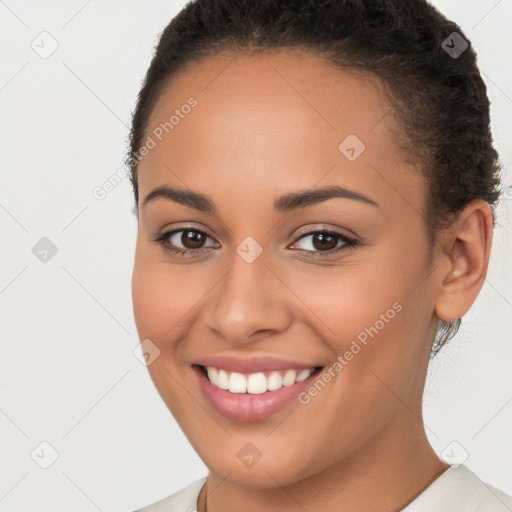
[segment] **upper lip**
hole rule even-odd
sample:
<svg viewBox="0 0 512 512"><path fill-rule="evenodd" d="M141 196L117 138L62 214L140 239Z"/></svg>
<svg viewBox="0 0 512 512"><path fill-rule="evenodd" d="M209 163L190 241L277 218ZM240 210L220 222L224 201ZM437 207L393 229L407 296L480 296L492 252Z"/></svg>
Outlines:
<svg viewBox="0 0 512 512"><path fill-rule="evenodd" d="M195 360L192 364L218 368L230 372L249 373L253 373L276 370L295 369L304 369L315 368L319 365L280 358L272 356L261 356L247 357L243 358L238 356L230 355L213 355Z"/></svg>

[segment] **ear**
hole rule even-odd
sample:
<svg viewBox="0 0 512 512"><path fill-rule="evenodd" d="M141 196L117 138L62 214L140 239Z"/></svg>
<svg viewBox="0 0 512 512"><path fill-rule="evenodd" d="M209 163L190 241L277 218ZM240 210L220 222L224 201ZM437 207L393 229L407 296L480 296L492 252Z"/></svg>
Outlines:
<svg viewBox="0 0 512 512"><path fill-rule="evenodd" d="M438 245L441 250L437 259L440 278L439 287L435 304L435 312L439 319L448 322L461 318L470 308L476 299L483 285L487 272L493 235L492 214L490 206L486 201L478 199L473 201L466 206L452 226L439 234Z"/></svg>

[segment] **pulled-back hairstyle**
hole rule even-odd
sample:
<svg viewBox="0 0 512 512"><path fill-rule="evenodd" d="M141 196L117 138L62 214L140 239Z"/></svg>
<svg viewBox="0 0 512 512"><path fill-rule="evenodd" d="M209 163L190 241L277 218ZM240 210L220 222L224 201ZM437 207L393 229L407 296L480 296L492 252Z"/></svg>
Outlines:
<svg viewBox="0 0 512 512"><path fill-rule="evenodd" d="M163 90L178 73L205 57L239 52L251 54L282 49L296 49L310 52L339 69L356 70L378 78L384 86L401 130L399 142L411 161L415 161L427 184L425 208L422 214L431 243L438 231L449 227L464 207L474 199L483 199L491 205L493 228L495 224L495 205L500 195L499 164L490 129L489 103L485 85L476 64L476 55L469 41L459 26L446 18L425 0L197 0L187 3L162 32L134 109L126 163L129 168L138 215L138 172L139 152L148 128L149 118ZM457 332L461 322L459 318L453 322L439 321L432 349L431 357ZM448 52L451 48L461 49L456 53Z"/></svg>

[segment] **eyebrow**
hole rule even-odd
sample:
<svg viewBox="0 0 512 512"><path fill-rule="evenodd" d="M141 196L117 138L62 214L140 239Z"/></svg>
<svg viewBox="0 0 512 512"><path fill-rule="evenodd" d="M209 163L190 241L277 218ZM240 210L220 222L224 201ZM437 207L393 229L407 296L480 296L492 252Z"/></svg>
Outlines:
<svg viewBox="0 0 512 512"><path fill-rule="evenodd" d="M378 203L366 196L360 193L336 185L332 185L316 189L310 189L289 193L277 198L274 202L274 209L278 212L287 212L317 204L333 198L341 198L354 200L377 207L379 207ZM151 191L144 199L142 205L144 206L150 202L160 198L164 198L195 209L202 212L207 212L216 213L217 209L213 200L203 194L187 190L171 187L166 185L162 185Z"/></svg>

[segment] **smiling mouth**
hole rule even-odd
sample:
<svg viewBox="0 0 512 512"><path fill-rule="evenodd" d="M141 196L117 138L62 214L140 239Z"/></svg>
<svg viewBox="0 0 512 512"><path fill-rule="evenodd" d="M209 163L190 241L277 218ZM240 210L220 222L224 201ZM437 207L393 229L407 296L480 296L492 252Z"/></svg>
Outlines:
<svg viewBox="0 0 512 512"><path fill-rule="evenodd" d="M290 387L297 383L305 380L321 371L323 367L319 366L306 369L302 368L296 369L292 368L288 369L247 373L232 372L211 366L193 365L200 369L205 378L215 387L229 392L235 394L250 394L254 395L269 392L276 391L284 387Z"/></svg>

